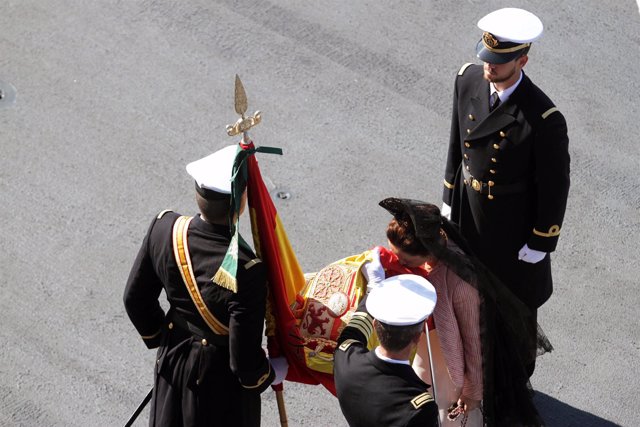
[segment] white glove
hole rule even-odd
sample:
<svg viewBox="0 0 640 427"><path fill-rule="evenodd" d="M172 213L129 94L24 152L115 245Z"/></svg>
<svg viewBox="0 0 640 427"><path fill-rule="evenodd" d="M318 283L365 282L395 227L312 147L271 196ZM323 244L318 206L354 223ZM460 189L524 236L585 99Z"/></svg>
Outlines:
<svg viewBox="0 0 640 427"><path fill-rule="evenodd" d="M285 380L288 370L289 365L285 357L275 357L277 358L268 359L275 372L275 378L271 385L277 385L281 383Z"/></svg>
<svg viewBox="0 0 640 427"><path fill-rule="evenodd" d="M379 285L379 283L385 279L385 272L383 267L380 261L380 257L379 248L375 247L371 252L372 260L367 262L363 265L364 273L367 278L368 282L367 288L367 292Z"/></svg>
<svg viewBox="0 0 640 427"><path fill-rule="evenodd" d="M449 220L451 220L451 208L448 204L444 203L442 205L441 211L441 215Z"/></svg>
<svg viewBox="0 0 640 427"><path fill-rule="evenodd" d="M526 243L520 250L518 254L518 259L533 264L537 263L541 261L546 257L547 253L536 250L529 248Z"/></svg>

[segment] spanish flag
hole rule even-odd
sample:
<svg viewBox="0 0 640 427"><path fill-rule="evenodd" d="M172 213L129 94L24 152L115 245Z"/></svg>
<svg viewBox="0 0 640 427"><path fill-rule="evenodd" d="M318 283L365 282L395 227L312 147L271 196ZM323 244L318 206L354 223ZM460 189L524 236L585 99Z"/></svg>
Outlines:
<svg viewBox="0 0 640 427"><path fill-rule="evenodd" d="M267 312L267 321L268 351L270 357L286 356L289 366L286 380L314 385L321 384L335 395L333 375L312 370L306 366L304 351L304 341L291 308L295 303L297 297L306 284L303 272L292 249L271 197L265 185L255 156L249 156L247 166L248 176L247 187L254 247L258 256L268 267L269 305ZM267 151L264 147L255 148L252 142L240 145L244 150ZM281 391L282 384L273 388Z"/></svg>

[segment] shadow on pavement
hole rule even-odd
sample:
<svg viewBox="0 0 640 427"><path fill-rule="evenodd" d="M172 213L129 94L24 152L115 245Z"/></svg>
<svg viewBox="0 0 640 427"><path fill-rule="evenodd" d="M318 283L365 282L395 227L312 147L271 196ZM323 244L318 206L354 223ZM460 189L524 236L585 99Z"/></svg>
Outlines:
<svg viewBox="0 0 640 427"><path fill-rule="evenodd" d="M620 427L620 425L604 419L585 411L571 406L543 393L536 391L534 402L545 422L547 427Z"/></svg>

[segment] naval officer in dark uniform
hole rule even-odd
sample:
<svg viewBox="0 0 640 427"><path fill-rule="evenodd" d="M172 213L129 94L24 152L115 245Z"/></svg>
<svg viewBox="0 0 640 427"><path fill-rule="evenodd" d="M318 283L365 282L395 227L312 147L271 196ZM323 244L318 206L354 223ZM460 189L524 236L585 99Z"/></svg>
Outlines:
<svg viewBox="0 0 640 427"><path fill-rule="evenodd" d="M562 226L570 183L567 125L564 116L544 92L537 87L523 71L531 44L542 34L543 25L535 15L522 9L506 8L490 13L477 23L484 33L476 48L477 55L484 65L465 64L459 71L455 83L450 139L444 181L443 214L456 223L478 257L534 312L549 298L552 292L551 262L549 253L555 250Z"/></svg>
<svg viewBox="0 0 640 427"><path fill-rule="evenodd" d="M286 375L287 362L281 359L269 361L261 347L267 289L265 268L247 245L238 246L236 286L221 285L211 280L222 264L232 239L231 225L234 215L240 215L246 202L246 195L241 188L242 199L239 212L234 213L230 201L232 167L238 146L229 146L187 166L187 170L196 181L196 198L200 213L194 217L184 217L171 211L162 212L153 219L131 271L124 294L124 302L128 315L148 348L158 348L154 387L151 403L150 426L260 426L260 393L270 385L280 382ZM158 299L163 288L170 306L168 313L163 312Z"/></svg>
<svg viewBox="0 0 640 427"><path fill-rule="evenodd" d="M433 310L436 300L435 288L425 279L416 275L407 274L392 277L380 282L362 301L338 339L337 346L334 356L334 375L337 394L342 411L350 427L369 427L438 426L438 410L434 400L428 390L429 386L418 377L409 363L409 359L425 327L425 320ZM367 350L367 341L375 328L380 344L374 351Z"/></svg>

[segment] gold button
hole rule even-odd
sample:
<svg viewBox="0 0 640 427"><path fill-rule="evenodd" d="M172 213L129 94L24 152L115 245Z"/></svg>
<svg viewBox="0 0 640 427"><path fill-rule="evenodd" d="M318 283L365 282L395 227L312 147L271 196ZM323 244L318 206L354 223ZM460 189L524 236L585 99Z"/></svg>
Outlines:
<svg viewBox="0 0 640 427"><path fill-rule="evenodd" d="M481 184L478 180L474 179L472 181L472 185L471 185L474 190L480 192L481 188Z"/></svg>
<svg viewBox="0 0 640 427"><path fill-rule="evenodd" d="M492 180L488 181L488 183L487 183L489 187L491 187L495 185L494 181L490 181Z"/></svg>
<svg viewBox="0 0 640 427"><path fill-rule="evenodd" d="M489 195L487 196L489 200L493 200L494 196L493 195Z"/></svg>
<svg viewBox="0 0 640 427"><path fill-rule="evenodd" d="M497 150L501 147L497 144L493 144L493 148Z"/></svg>
<svg viewBox="0 0 640 427"><path fill-rule="evenodd" d="M467 164L465 167L468 172L470 169L470 168Z"/></svg>
<svg viewBox="0 0 640 427"><path fill-rule="evenodd" d="M208 343L206 339L202 339L201 343L202 343L203 346L207 346Z"/></svg>
<svg viewBox="0 0 640 427"><path fill-rule="evenodd" d="M499 135L500 135L501 138L505 138L506 137L506 133L504 131L500 131Z"/></svg>
<svg viewBox="0 0 640 427"><path fill-rule="evenodd" d="M468 115L469 120L475 121L475 117L471 114Z"/></svg>
<svg viewBox="0 0 640 427"><path fill-rule="evenodd" d="M466 153L462 156L466 159L468 159L468 155Z"/></svg>
<svg viewBox="0 0 640 427"><path fill-rule="evenodd" d="M491 162L496 163L497 163L497 159L495 158L491 158Z"/></svg>
<svg viewBox="0 0 640 427"><path fill-rule="evenodd" d="M471 146L471 144L470 143L465 141L464 144L466 148L470 148Z"/></svg>
<svg viewBox="0 0 640 427"><path fill-rule="evenodd" d="M171 329L169 330L173 329L173 324L171 321L168 325L168 329Z"/></svg>
<svg viewBox="0 0 640 427"><path fill-rule="evenodd" d="M496 170L492 169L491 169L488 171L492 174L496 174Z"/></svg>
<svg viewBox="0 0 640 427"><path fill-rule="evenodd" d="M472 132L470 131L472 130L468 129L466 130L467 134L470 134Z"/></svg>
<svg viewBox="0 0 640 427"><path fill-rule="evenodd" d="M468 183L467 179L464 179L463 181L465 185L468 185Z"/></svg>

